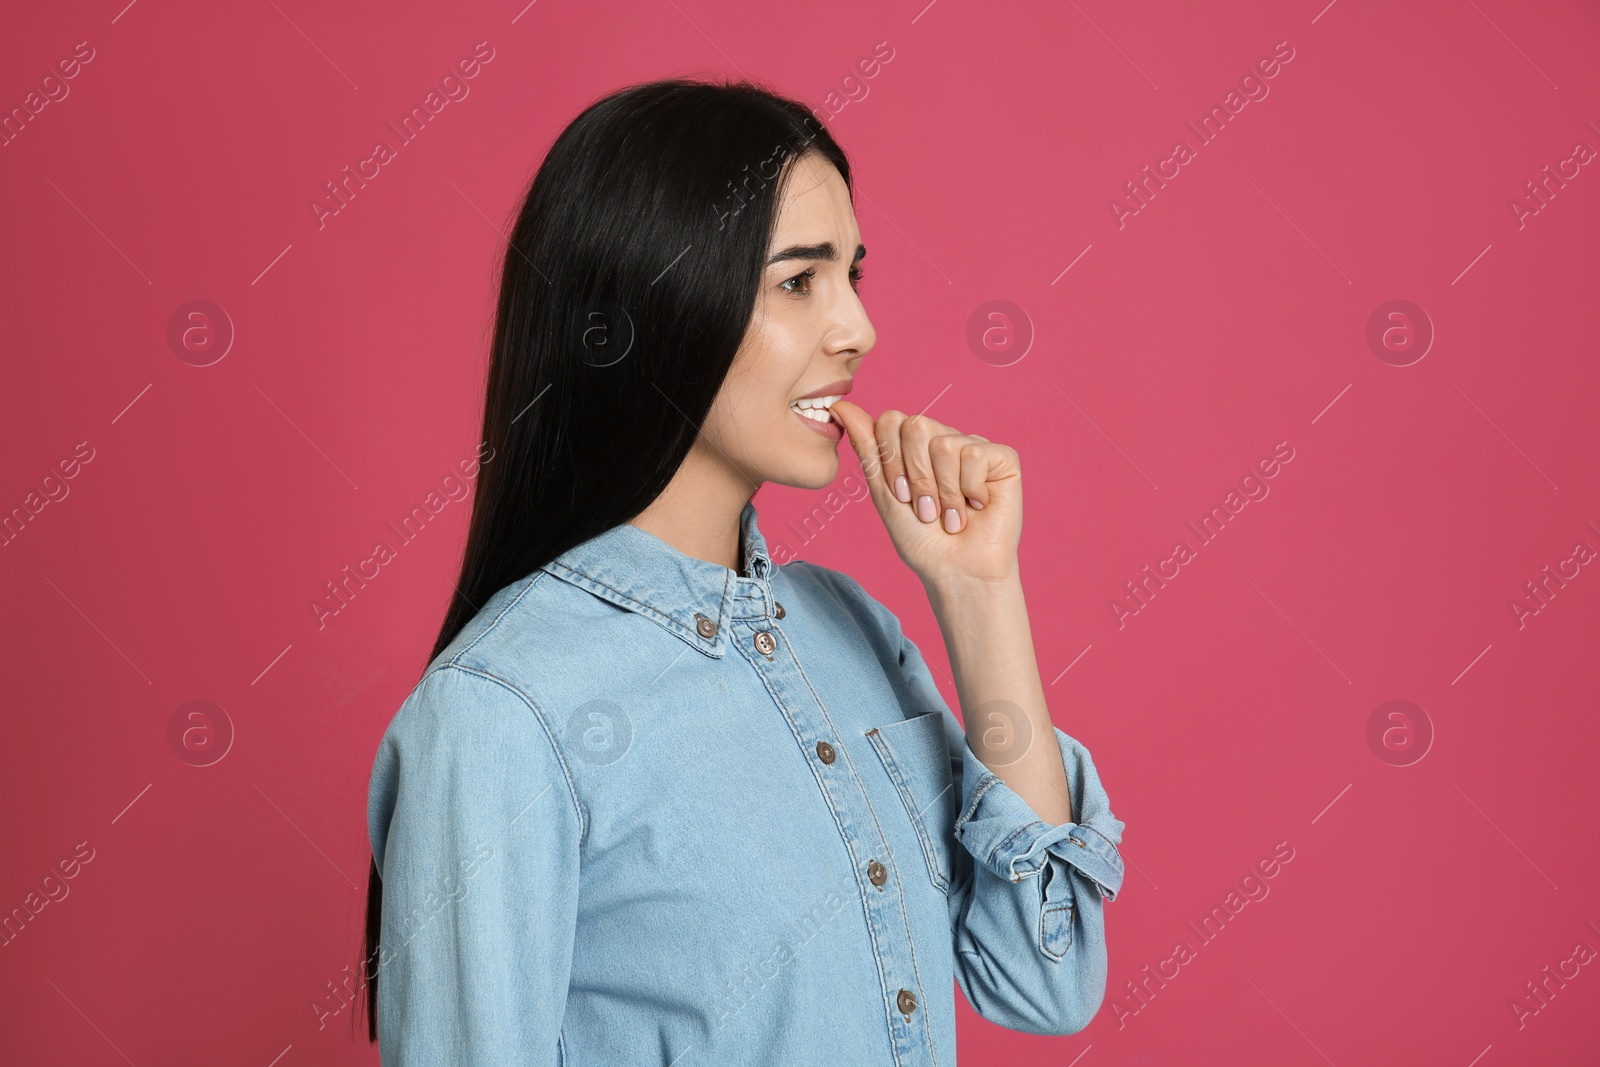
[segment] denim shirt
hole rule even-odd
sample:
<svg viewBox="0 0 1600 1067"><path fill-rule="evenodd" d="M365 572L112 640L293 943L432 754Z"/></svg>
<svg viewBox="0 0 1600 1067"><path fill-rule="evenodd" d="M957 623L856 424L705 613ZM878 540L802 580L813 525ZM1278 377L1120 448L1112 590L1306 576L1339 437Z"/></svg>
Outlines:
<svg viewBox="0 0 1600 1067"><path fill-rule="evenodd" d="M1121 830L1086 748L1055 728L1077 822L1050 826L977 758L899 620L846 574L799 560L774 566L749 503L739 519L748 575L686 555L632 524L614 526L497 593L428 669L385 730L370 777L368 830L384 893L377 1006L381 1061L386 1065L863 1065L952 1067L957 1055L953 979L978 1014L1006 1028L1038 1034L1070 1034L1087 1026L1103 1001L1108 967L1102 909L1122 885Z"/></svg>

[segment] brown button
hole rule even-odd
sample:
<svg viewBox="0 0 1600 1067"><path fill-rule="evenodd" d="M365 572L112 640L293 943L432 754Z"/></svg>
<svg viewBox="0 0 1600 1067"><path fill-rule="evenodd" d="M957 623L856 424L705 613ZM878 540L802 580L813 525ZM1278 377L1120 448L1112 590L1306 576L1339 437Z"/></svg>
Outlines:
<svg viewBox="0 0 1600 1067"><path fill-rule="evenodd" d="M897 1004L902 1014L909 1016L916 1009L916 999L912 992L906 989L900 989L897 998Z"/></svg>
<svg viewBox="0 0 1600 1067"><path fill-rule="evenodd" d="M697 630L702 637L709 639L716 635L718 627L715 621L696 612Z"/></svg>
<svg viewBox="0 0 1600 1067"><path fill-rule="evenodd" d="M888 874L887 869L879 862L875 860L869 863L867 869L868 876L873 885L881 888L887 880Z"/></svg>
<svg viewBox="0 0 1600 1067"><path fill-rule="evenodd" d="M764 655L771 656L776 647L776 642L772 635L769 631L760 631L755 634L754 643L756 649Z"/></svg>
<svg viewBox="0 0 1600 1067"><path fill-rule="evenodd" d="M786 614L785 610L781 602L775 602L775 617L780 620L784 618Z"/></svg>
<svg viewBox="0 0 1600 1067"><path fill-rule="evenodd" d="M816 751L819 758L825 764L831 765L835 760L835 751L831 745L825 741L818 741L816 745Z"/></svg>
<svg viewBox="0 0 1600 1067"><path fill-rule="evenodd" d="M1086 847L1086 843L1082 840L1076 837L1069 836L1068 840L1073 844L1081 848Z"/></svg>

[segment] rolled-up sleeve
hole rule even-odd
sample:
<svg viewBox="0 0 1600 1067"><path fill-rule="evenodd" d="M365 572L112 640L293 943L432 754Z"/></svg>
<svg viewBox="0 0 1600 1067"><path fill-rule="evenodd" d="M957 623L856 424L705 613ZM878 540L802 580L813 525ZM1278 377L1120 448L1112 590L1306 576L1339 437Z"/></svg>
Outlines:
<svg viewBox="0 0 1600 1067"><path fill-rule="evenodd" d="M382 925L377 965L379 1045L384 1067L423 1065L557 1064L576 922L582 813L558 749L536 710L519 691L493 676L449 665L430 671L398 711L381 741L369 785L369 832L382 883Z"/></svg>
<svg viewBox="0 0 1600 1067"><path fill-rule="evenodd" d="M959 984L974 1008L987 1018L1009 1028L1041 1034L1071 1034L1088 1026L1102 1002L1108 973L1103 907L1121 888L1125 868L1118 849L1124 824L1115 818L1087 748L1056 727L1053 736L1061 752L1077 822L1051 826L1038 818L1026 801L977 759L969 746L962 742L962 804L954 835L974 861L970 878L950 892Z"/></svg>
<svg viewBox="0 0 1600 1067"><path fill-rule="evenodd" d="M1009 1029L1038 1034L1071 1034L1086 1028L1103 1003L1108 967L1103 907L1121 890L1125 865L1118 849L1125 824L1116 818L1087 748L1054 726L1076 821L1053 826L1040 819L1027 802L973 754L962 727L939 691L917 646L905 635L897 618L849 576L841 575L884 630L894 663L915 705L943 715L953 783L960 791L961 802L952 830L956 842L947 897L953 935L958 985L977 1013Z"/></svg>

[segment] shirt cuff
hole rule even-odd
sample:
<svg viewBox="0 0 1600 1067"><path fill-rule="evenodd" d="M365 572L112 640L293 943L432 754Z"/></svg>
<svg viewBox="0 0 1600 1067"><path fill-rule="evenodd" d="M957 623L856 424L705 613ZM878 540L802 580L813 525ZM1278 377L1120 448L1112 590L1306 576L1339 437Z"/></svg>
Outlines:
<svg viewBox="0 0 1600 1067"><path fill-rule="evenodd" d="M1123 882L1125 864L1117 848L1125 824L1111 813L1109 802L1087 748L1059 729L1052 727L1062 756L1076 821L1052 826L1039 819L1027 802L975 757L969 743L964 745L963 807L954 827L955 835L977 861L1001 877L1015 883L1039 874L1051 856L1066 862L1094 882L1106 899L1113 901Z"/></svg>

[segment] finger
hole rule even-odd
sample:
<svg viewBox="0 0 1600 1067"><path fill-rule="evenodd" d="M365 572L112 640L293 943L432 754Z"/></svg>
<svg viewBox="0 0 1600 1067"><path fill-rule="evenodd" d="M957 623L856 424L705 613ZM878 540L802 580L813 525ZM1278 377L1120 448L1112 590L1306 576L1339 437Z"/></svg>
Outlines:
<svg viewBox="0 0 1600 1067"><path fill-rule="evenodd" d="M938 520L940 512L939 488L933 470L930 442L938 435L949 432L949 428L924 415L915 415L901 422L899 435L900 451L903 457L914 513L921 522L930 523Z"/></svg>
<svg viewBox="0 0 1600 1067"><path fill-rule="evenodd" d="M849 439L860 463L870 491L876 498L890 496L887 484L883 478L882 466L877 457L882 449L871 416L858 405L842 400L834 402L830 410L831 417L841 425Z"/></svg>
<svg viewBox="0 0 1600 1067"><path fill-rule="evenodd" d="M979 511L989 502L990 494L988 476L990 472L1001 468L1004 458L996 454L993 446L984 438L970 435L968 443L963 447L960 471L960 490L969 506Z"/></svg>
<svg viewBox="0 0 1600 1067"><path fill-rule="evenodd" d="M966 503L963 491L964 450L971 439L959 433L946 433L935 437L928 443L934 477L938 492L939 516L945 533L959 533L966 525Z"/></svg>
<svg viewBox="0 0 1600 1067"><path fill-rule="evenodd" d="M891 496L902 504L909 504L912 499L909 488L900 437L900 429L907 417L904 413L896 409L889 409L880 414L876 427L879 444L878 455L885 483L889 488Z"/></svg>

